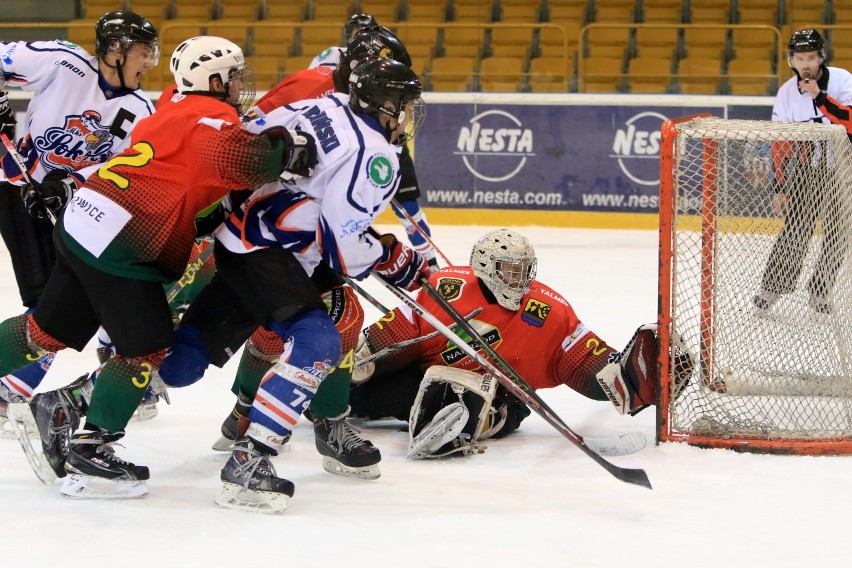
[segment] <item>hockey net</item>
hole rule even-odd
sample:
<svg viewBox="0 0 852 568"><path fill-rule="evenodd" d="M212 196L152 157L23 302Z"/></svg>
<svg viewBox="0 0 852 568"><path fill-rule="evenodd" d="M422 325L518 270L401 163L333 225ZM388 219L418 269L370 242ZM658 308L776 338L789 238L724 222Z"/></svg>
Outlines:
<svg viewBox="0 0 852 568"><path fill-rule="evenodd" d="M852 453L852 280L849 241L852 233L852 150L844 127L824 124L734 120L700 116L667 121L662 128L661 159L659 312L661 381L657 411L659 440L758 452L811 454ZM772 306L759 310L753 298L765 285L781 292ZM778 190L788 195L786 215L777 213L771 201ZM815 289L814 274L836 274L833 285ZM818 310L811 295L828 301ZM794 223L793 219L819 218L815 223Z"/></svg>

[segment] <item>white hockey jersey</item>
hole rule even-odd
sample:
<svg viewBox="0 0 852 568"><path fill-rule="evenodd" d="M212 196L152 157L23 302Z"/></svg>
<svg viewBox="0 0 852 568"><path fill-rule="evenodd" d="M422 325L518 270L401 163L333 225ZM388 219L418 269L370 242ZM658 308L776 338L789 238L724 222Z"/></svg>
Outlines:
<svg viewBox="0 0 852 568"><path fill-rule="evenodd" d="M818 82L819 88L825 94L813 99L810 94L800 92L798 88L799 77L797 73L783 84L779 90L773 107L772 116L772 121L797 122L815 122L840 124L846 127L848 132L852 132L852 126L847 113L841 112L834 113L839 110L838 106L845 107L852 105L852 74L841 68L823 66L823 73Z"/></svg>
<svg viewBox="0 0 852 568"><path fill-rule="evenodd" d="M339 64L340 60L341 52L345 52L347 47L331 46L315 56L307 68L314 68L321 65L335 67Z"/></svg>
<svg viewBox="0 0 852 568"><path fill-rule="evenodd" d="M112 156L129 146L130 132L138 121L154 113L154 105L141 90L116 90L108 84L99 71L97 58L75 44L62 41L43 41L39 42L0 42L0 69L7 85L34 92L26 113L28 135L17 144L33 180L41 181L48 172L59 169L69 172L78 180L78 186ZM19 185L24 183L20 170L10 156L5 155L0 168L0 180Z"/></svg>
<svg viewBox="0 0 852 568"><path fill-rule="evenodd" d="M398 157L392 146L386 141L384 130L375 119L354 112L348 105L349 95L334 94L327 97L303 101L275 109L267 115L246 124L248 131L259 133L276 126L305 131L313 136L317 143L318 161L312 177L288 182L277 181L262 186L215 231L216 238L232 252L243 253L270 246L281 246L294 254L309 275L322 259L337 272L357 278L366 277L382 254L382 246L367 230L379 214L386 208L396 192L400 178Z"/></svg>

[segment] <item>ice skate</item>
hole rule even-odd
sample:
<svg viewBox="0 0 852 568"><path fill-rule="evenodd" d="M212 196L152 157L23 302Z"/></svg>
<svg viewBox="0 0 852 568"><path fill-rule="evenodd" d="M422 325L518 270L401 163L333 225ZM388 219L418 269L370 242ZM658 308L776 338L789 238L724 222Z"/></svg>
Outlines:
<svg viewBox="0 0 852 568"><path fill-rule="evenodd" d="M289 499L294 493L294 484L286 479L277 477L274 468L269 460L271 454L256 449L253 440L244 438L234 444L231 456L219 475L223 485L214 500L217 505L225 508L249 510L272 514L282 512L287 508Z"/></svg>
<svg viewBox="0 0 852 568"><path fill-rule="evenodd" d="M31 466L39 479L46 484L50 484L58 478L65 477L64 465L68 452L68 447L71 434L79 425L81 416L85 414L86 404L83 392L92 389L87 375L83 375L67 386L34 395L28 404L11 404L9 411L10 421L20 444ZM34 438L40 440L41 452L33 443Z"/></svg>
<svg viewBox="0 0 852 568"><path fill-rule="evenodd" d="M223 422L220 429L221 436L212 444L212 449L216 451L231 451L235 441L245 435L249 425L248 416L253 401L246 395L240 392L235 406Z"/></svg>
<svg viewBox="0 0 852 568"><path fill-rule="evenodd" d="M144 497L149 492L145 481L150 478L147 466L139 466L124 460L115 455L112 445L123 436L125 432L110 433L102 432L84 432L73 436L70 442L65 468L68 475L60 491L64 496L80 499L128 499Z"/></svg>
<svg viewBox="0 0 852 568"><path fill-rule="evenodd" d="M316 448L323 457L323 467L327 472L343 476L370 480L380 478L380 472L378 464L381 460L380 451L369 441L359 436L360 430L350 424L347 420L349 409L344 413L334 418L315 418L314 427Z"/></svg>
<svg viewBox="0 0 852 568"><path fill-rule="evenodd" d="M780 296L779 294L761 289L754 297L752 301L755 307L757 316L766 314L770 307L776 303Z"/></svg>
<svg viewBox="0 0 852 568"><path fill-rule="evenodd" d="M12 438L16 437L15 431L13 426L9 421L7 408L11 404L19 404L26 403L26 397L13 392L6 387L4 383L0 383L0 437L7 438Z"/></svg>

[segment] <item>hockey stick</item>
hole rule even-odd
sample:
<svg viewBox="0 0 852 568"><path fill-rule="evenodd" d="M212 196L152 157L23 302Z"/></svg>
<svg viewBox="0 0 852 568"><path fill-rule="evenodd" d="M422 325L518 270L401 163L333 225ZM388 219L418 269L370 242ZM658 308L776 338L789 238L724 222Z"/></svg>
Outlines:
<svg viewBox="0 0 852 568"><path fill-rule="evenodd" d="M355 362L355 366L361 366L373 361L384 357L392 353L409 346L428 340L440 335L440 331L435 331L428 334L393 344L382 349L362 359ZM474 310L463 319L468 320L483 312L481 307ZM448 327L453 330L457 325L454 324Z"/></svg>
<svg viewBox="0 0 852 568"><path fill-rule="evenodd" d="M25 181L34 188L38 188L38 185L29 174L22 157L20 155L12 142L5 133L0 133L0 137L9 154L18 167ZM45 210L52 223L56 223L57 219L55 214L50 208L44 207Z"/></svg>
<svg viewBox="0 0 852 568"><path fill-rule="evenodd" d="M455 266L442 251L437 246L427 233L423 229L410 215L395 198L391 201L395 208L402 212L405 218L412 224L414 229L428 242L443 259L448 266Z"/></svg>
<svg viewBox="0 0 852 568"><path fill-rule="evenodd" d="M351 278L345 275L341 275L344 281L356 291L360 295L384 314L388 314L391 310L383 305L374 297L365 290Z"/></svg>
<svg viewBox="0 0 852 568"><path fill-rule="evenodd" d="M455 343L457 347L496 377L501 385L555 428L591 458L619 480L651 489L651 485L645 470L621 468L607 461L589 445L586 440L565 424L516 372L512 371L513 379L480 354L434 316L414 300L388 282L380 275L372 273L388 289L446 337ZM507 368L512 369L483 339L473 327L459 315L457 311L445 301L424 277L420 282L424 289L444 309L463 331L476 341L477 346L497 361L501 361Z"/></svg>
<svg viewBox="0 0 852 568"><path fill-rule="evenodd" d="M214 247L213 242L199 254L194 263L188 266L185 271L177 281L171 286L166 295L167 303L171 303L183 289L194 281L195 276L207 260L212 256Z"/></svg>

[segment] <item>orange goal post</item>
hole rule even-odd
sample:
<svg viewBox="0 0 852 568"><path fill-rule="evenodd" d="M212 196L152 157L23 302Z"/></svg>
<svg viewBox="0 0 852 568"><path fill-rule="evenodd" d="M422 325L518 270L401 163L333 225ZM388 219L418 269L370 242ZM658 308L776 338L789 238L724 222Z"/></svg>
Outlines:
<svg viewBox="0 0 852 568"><path fill-rule="evenodd" d="M765 453L852 454L852 257L852 147L844 127L834 125L722 119L703 114L666 121L661 128L660 168L659 289L660 380L657 410L657 437L660 442L682 441L693 445ZM818 290L828 301L829 309L816 309L813 280L818 272L834 283ZM779 291L769 308L755 305L754 297L766 287ZM787 197L779 206L777 194Z"/></svg>

